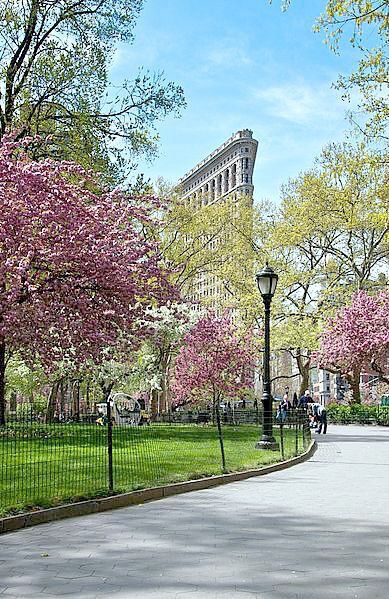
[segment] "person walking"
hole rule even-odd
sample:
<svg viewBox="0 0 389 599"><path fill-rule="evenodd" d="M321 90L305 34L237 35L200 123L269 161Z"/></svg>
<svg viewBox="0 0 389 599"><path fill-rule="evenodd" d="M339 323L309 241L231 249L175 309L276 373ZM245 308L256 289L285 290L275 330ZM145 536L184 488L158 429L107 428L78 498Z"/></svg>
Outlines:
<svg viewBox="0 0 389 599"><path fill-rule="evenodd" d="M327 414L325 406L320 406L318 409L318 413L319 425L317 431L318 435L319 433L320 435L323 430L323 434L326 434L327 430Z"/></svg>
<svg viewBox="0 0 389 599"><path fill-rule="evenodd" d="M282 422L285 422L287 418L288 414L289 404L287 395L284 395L284 396L280 403L280 408L282 415Z"/></svg>

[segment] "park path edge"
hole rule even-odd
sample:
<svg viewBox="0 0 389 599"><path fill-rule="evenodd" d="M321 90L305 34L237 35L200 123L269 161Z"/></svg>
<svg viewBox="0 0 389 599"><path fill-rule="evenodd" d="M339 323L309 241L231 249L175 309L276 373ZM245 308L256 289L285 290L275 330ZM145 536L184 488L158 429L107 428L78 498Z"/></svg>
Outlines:
<svg viewBox="0 0 389 599"><path fill-rule="evenodd" d="M208 488L257 476L261 476L282 470L303 462L311 458L317 449L317 442L312 440L307 450L303 453L293 458L258 469L253 469L218 475L139 490L107 497L66 504L42 510L5 517L0 519L0 534L14 531L39 524L46 523L66 518L92 514L164 498L169 496Z"/></svg>

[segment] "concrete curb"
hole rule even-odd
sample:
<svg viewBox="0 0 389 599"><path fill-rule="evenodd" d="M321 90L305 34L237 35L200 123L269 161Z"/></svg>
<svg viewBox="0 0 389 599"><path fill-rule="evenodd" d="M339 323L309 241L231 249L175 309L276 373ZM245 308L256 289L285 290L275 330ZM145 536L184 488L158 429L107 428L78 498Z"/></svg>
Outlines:
<svg viewBox="0 0 389 599"><path fill-rule="evenodd" d="M204 489L257 476L261 476L282 470L310 459L317 449L317 442L313 439L308 449L302 454L291 459L258 469L254 469L228 474L212 476L194 480L135 491L103 498L99 498L55 507L8 517L0 519L0 534L36 525L66 518L91 514L142 503L186 492Z"/></svg>

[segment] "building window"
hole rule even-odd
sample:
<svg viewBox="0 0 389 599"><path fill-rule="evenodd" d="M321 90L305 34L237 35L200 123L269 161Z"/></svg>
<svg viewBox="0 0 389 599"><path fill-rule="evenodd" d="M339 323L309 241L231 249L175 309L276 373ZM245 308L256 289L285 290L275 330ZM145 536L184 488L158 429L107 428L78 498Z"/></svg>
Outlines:
<svg viewBox="0 0 389 599"><path fill-rule="evenodd" d="M249 152L249 148L247 146L245 149L245 152Z"/></svg>

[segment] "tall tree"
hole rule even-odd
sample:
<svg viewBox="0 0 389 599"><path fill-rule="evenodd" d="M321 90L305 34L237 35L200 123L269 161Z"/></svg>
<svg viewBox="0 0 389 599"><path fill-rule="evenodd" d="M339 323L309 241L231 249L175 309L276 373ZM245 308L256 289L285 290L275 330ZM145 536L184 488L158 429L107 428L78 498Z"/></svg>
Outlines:
<svg viewBox="0 0 389 599"><path fill-rule="evenodd" d="M165 82L163 74L153 74L141 70L131 78L125 80L120 89L109 86L108 68L118 42L132 42L135 23L143 5L143 0L0 0L0 138L7 130L18 129L20 137L31 134L50 135L51 143L43 151L54 157L73 159L84 165L102 170L113 156L118 168L122 167L126 148L132 156L144 152L150 155L155 151L157 138L154 127L158 120L170 113L176 113L185 105L181 87L171 82Z"/></svg>
<svg viewBox="0 0 389 599"><path fill-rule="evenodd" d="M248 335L243 336L239 334L237 327L227 315L217 317L211 313L199 320L185 336L175 366L175 403L201 399L206 400L213 399L231 398L247 387L248 383L249 370L255 358L252 338Z"/></svg>
<svg viewBox="0 0 389 599"><path fill-rule="evenodd" d="M388 259L388 235L389 231L386 168L379 154L369 151L362 145L354 147L348 144L337 145L333 144L325 148L316 163L316 167L290 182L283 190L283 215L286 227L289 231L291 243L297 243L311 237L312 249L326 256L327 271L334 270L334 276L345 285L358 290L373 284L380 269L385 272Z"/></svg>
<svg viewBox="0 0 389 599"><path fill-rule="evenodd" d="M253 286L253 209L251 199L246 197L235 198L231 196L219 201L203 205L195 205L174 196L165 217L160 237L165 257L174 274L174 281L183 294L211 309L238 308L242 316L247 315L247 322L253 317L249 309L251 305L246 296L251 294Z"/></svg>
<svg viewBox="0 0 389 599"><path fill-rule="evenodd" d="M6 367L11 353L17 351L23 356L38 357L48 368L59 360L82 361L88 358L100 360L103 347L133 339L138 332L139 322L149 304L162 302L173 291L159 262L159 250L155 243L146 241L142 233L142 224L148 221L150 210L147 206L147 198L129 198L118 191L95 193L87 188L96 185L82 168L68 162L54 162L48 159L40 162L30 161L17 143L5 140L0 145L0 424L4 423L5 407L4 392Z"/></svg>
<svg viewBox="0 0 389 599"><path fill-rule="evenodd" d="M167 302L167 304L156 308L151 307L145 311L145 320L141 323L149 332L148 338L140 351L139 367L143 367L144 384L148 382L151 393L151 413L153 417L158 413L158 406L160 412L169 411L171 407L170 384L170 376L172 368L174 369L174 360L183 341L183 337L200 317L199 313L193 309L192 305L188 303Z"/></svg>
<svg viewBox="0 0 389 599"><path fill-rule="evenodd" d="M259 251L266 254L281 276L273 305L275 347L289 351L295 360L301 377L301 392L307 387L311 365L311 354L317 347L319 334L323 320L331 316L335 310L347 302L353 292L359 289L379 289L385 284L388 252L388 216L386 169L379 155L366 150L363 146L331 145L326 148L316 162L315 168L290 181L282 189L282 204L272 219L268 221L266 237L257 240Z"/></svg>
<svg viewBox="0 0 389 599"><path fill-rule="evenodd" d="M350 74L340 75L336 87L344 92L345 97L349 97L350 91L354 89L358 90L360 97L358 109L363 111L365 118L361 123L357 112L351 114L351 119L367 137L380 138L387 138L388 133L387 129L389 116L388 88L389 82L389 67L387 49L389 34L389 5L387 0L328 0L323 13L319 16L315 27L315 31L324 31L326 35L326 42L333 51L339 52L342 40L346 35L353 47L358 49L361 55L357 69Z"/></svg>

